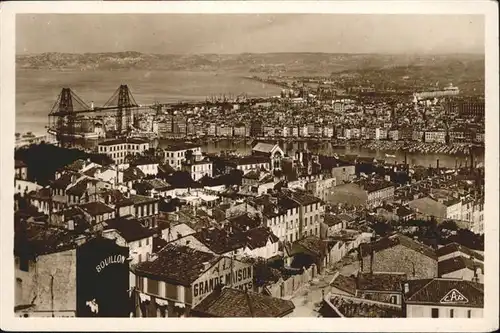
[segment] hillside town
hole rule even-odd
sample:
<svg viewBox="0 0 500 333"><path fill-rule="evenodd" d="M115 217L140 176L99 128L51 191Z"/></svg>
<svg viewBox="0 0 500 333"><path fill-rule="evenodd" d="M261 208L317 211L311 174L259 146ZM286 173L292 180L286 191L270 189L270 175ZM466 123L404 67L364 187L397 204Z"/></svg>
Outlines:
<svg viewBox="0 0 500 333"><path fill-rule="evenodd" d="M257 141L248 156L230 153L208 154L195 143L176 143L164 148L152 148L147 140L129 137L99 141L96 158L77 159L57 169L44 180L34 166L19 157L15 163L15 237L16 315L23 317L416 317L474 318L482 316L484 301L484 168L473 164L451 169L437 165L426 167L352 155L326 156L303 150L289 156L278 143ZM58 148L42 142L38 149Z"/></svg>
<svg viewBox="0 0 500 333"><path fill-rule="evenodd" d="M92 14L70 5L71 17L58 10L19 11L9 20L16 43L15 83L1 76L2 86L15 88L15 100L7 101L5 126L15 137L13 167L1 197L14 212L5 211L6 227L13 227L13 249L13 273L14 303L6 306L17 325L6 328L61 329L69 320L56 321L51 327L26 318L98 318L99 330L118 329L113 318L128 318L125 325L143 330L150 322L138 318L155 318L160 330L171 330L178 323L195 330L188 319L163 323L167 318L440 318L430 326L446 332L451 321L460 330L495 331L493 295L485 302L485 283L490 291L495 279L485 278L496 269L490 258L496 221L491 212L495 205L492 163L497 162L494 137L486 139L486 115L495 115L495 55L484 50L494 38L486 28L495 23L494 11L474 6L445 16L440 5L419 16L398 5L380 6L373 14L362 3L347 6L313 0L300 14L298 2L276 7L276 12L251 10L234 2L214 11L205 6L151 6L134 14L133 5L121 15L104 0ZM364 330L359 326L333 319L304 321L304 331L329 330ZM302 329L296 320L286 320L292 331ZM384 321L375 321L373 329L382 330ZM396 319L386 331L397 331ZM463 322L451 318L483 319ZM201 330L217 330L201 323Z"/></svg>

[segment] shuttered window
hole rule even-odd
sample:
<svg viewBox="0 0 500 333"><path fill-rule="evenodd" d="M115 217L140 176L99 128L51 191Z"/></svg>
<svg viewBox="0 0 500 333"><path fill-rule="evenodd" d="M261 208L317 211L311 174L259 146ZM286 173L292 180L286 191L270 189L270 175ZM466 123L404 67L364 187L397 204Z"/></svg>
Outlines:
<svg viewBox="0 0 500 333"><path fill-rule="evenodd" d="M148 288L148 293L158 295L159 293L159 282L155 280L149 279L148 278L147 290Z"/></svg>

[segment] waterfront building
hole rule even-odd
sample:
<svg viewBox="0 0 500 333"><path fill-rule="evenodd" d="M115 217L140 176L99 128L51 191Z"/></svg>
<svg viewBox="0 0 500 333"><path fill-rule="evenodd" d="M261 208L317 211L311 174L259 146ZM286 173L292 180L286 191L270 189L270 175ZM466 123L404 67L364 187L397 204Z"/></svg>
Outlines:
<svg viewBox="0 0 500 333"><path fill-rule="evenodd" d="M400 139L399 134L399 130L395 129L388 131L388 139L395 141L401 140Z"/></svg>
<svg viewBox="0 0 500 333"><path fill-rule="evenodd" d="M126 162L126 157L129 155L138 155L143 153L150 148L149 142L143 140L132 138L125 139L118 139L106 141L98 144L98 153L107 155L114 161L118 164L122 164Z"/></svg>
<svg viewBox="0 0 500 333"><path fill-rule="evenodd" d="M446 132L443 130L439 130L435 131L425 131L425 142L428 143L434 143L432 142L441 143L446 143Z"/></svg>
<svg viewBox="0 0 500 333"><path fill-rule="evenodd" d="M207 132L208 137L209 136L217 136L217 125L213 123L209 124Z"/></svg>
<svg viewBox="0 0 500 333"><path fill-rule="evenodd" d="M263 129L263 133L265 137L274 137L275 135L275 128L272 126L264 126Z"/></svg>
<svg viewBox="0 0 500 333"><path fill-rule="evenodd" d="M422 92L415 93L414 96L417 100L422 100L431 99L449 96L455 96L459 95L460 91L458 87L454 87L450 82L450 85L442 90L441 90Z"/></svg>
<svg viewBox="0 0 500 333"><path fill-rule="evenodd" d="M226 124L222 124L218 126L217 127L217 136L222 137L232 137L233 135L233 127L229 126L226 125Z"/></svg>
<svg viewBox="0 0 500 333"><path fill-rule="evenodd" d="M238 124L234 126L233 129L234 136L239 137L245 137L246 135L246 128L244 124Z"/></svg>
<svg viewBox="0 0 500 333"><path fill-rule="evenodd" d="M258 119L255 119L251 121L250 128L250 136L253 137L259 137L263 136L264 131L263 130L263 125L262 121Z"/></svg>
<svg viewBox="0 0 500 333"><path fill-rule="evenodd" d="M264 156L269 158L271 162L272 169L281 169L281 160L285 155L281 147L277 144L261 143L257 143L252 149L252 156Z"/></svg>
<svg viewBox="0 0 500 333"><path fill-rule="evenodd" d="M474 99L466 99L458 101L458 113L460 117L470 118L477 117L484 119L485 115L485 100L481 98L482 99Z"/></svg>

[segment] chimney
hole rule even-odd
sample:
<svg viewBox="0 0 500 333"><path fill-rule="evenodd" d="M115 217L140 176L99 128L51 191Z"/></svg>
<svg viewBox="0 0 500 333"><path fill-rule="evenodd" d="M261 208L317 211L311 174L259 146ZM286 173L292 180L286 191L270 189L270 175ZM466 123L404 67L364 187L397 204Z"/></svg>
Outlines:
<svg viewBox="0 0 500 333"><path fill-rule="evenodd" d="M437 159L436 163L436 167L439 171L439 159Z"/></svg>

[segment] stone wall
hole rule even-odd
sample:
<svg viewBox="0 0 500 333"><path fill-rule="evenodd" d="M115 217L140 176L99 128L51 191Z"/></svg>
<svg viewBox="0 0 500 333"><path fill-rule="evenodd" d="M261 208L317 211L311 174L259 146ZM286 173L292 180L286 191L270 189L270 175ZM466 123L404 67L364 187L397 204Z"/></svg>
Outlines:
<svg viewBox="0 0 500 333"><path fill-rule="evenodd" d="M30 261L27 272L20 269L20 258L15 259L16 294L15 305L23 305L32 304L36 306L36 311L76 311L76 249L36 257L36 261Z"/></svg>

